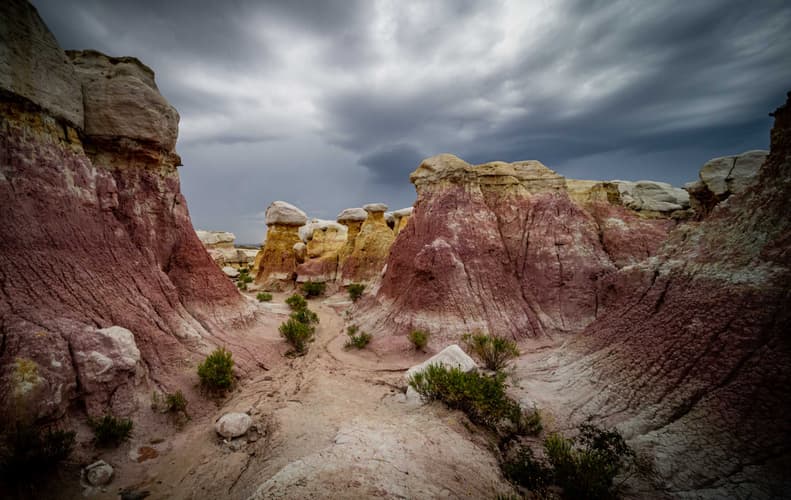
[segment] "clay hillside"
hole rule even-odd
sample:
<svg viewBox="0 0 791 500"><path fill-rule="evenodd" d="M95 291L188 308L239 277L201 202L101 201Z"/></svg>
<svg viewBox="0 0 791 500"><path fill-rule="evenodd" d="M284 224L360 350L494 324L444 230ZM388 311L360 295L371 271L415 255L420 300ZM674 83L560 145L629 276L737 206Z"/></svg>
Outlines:
<svg viewBox="0 0 791 500"><path fill-rule="evenodd" d="M471 164L450 153L425 158L408 177L417 193L413 207L389 207L380 200L343 210L332 220L321 219L284 200L264 200L266 232L259 247L239 246L232 232L194 229L180 185L179 113L160 93L153 70L134 57L109 56L92 50L64 51L33 6L24 0L5 0L0 11L0 498L247 498L784 498L791 492L791 217L791 98L774 111L769 150L715 158L700 166L699 179L680 188L663 182L569 179L537 160Z"/></svg>

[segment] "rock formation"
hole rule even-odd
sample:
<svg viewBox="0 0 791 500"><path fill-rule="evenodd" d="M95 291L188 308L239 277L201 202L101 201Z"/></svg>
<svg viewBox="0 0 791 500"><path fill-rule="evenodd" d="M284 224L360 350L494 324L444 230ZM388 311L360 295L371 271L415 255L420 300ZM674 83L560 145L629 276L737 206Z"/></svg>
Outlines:
<svg viewBox="0 0 791 500"><path fill-rule="evenodd" d="M334 282L337 276L339 253L346 243L348 230L345 225L332 221L313 219L300 229L300 236L306 244L304 260L297 268L297 282L315 281L320 282Z"/></svg>
<svg viewBox="0 0 791 500"><path fill-rule="evenodd" d="M610 272L651 255L675 223L659 211L684 208L667 200L686 197L684 190L673 190L661 184L616 182L611 184L590 181L568 187L566 179L536 161L509 163L496 162L473 166L450 154L426 159L410 177L417 190L418 199L408 225L402 229L390 253L382 283L375 300L362 303L374 328L400 333L419 327L433 331L432 342L444 345L458 339L459 335L479 328L514 338L581 331L600 314L599 279Z"/></svg>
<svg viewBox="0 0 791 500"><path fill-rule="evenodd" d="M706 163L701 170L699 176L700 180L685 185L685 189L690 193L690 200L693 208L700 217L708 215L716 204L727 199L730 195L742 192L754 181L760 167L766 159L768 152L761 150L753 150L734 156L715 158Z"/></svg>
<svg viewBox="0 0 791 500"><path fill-rule="evenodd" d="M771 133L771 150L753 183L731 194L727 202L716 205L704 222L677 227L655 257L607 277L606 312L585 330L583 345L588 355L569 367L570 383L563 389L579 394L573 414L602 416L628 430L637 445L653 454L661 486L673 495L719 498L778 498L788 494L791 453L787 445L791 440L791 338L788 334L791 317L788 306L791 295L791 219L788 215L788 201L791 194L791 92L787 103L774 113L775 123ZM704 168L709 173L713 164L709 161Z"/></svg>
<svg viewBox="0 0 791 500"><path fill-rule="evenodd" d="M394 224L393 230L396 235L405 228L408 221L413 211L413 207L408 207L393 212Z"/></svg>
<svg viewBox="0 0 791 500"><path fill-rule="evenodd" d="M367 214L356 235L350 224L347 248L350 252L344 255L341 264L341 285L347 285L351 283L368 282L378 277L382 271L394 238L393 230L387 225L384 216L387 206L381 203L374 203L363 206L363 209ZM342 213L339 217L339 222L343 222L341 218ZM361 214L357 213L358 220ZM350 222L347 217L345 221Z"/></svg>
<svg viewBox="0 0 791 500"><path fill-rule="evenodd" d="M198 237L203 244L209 254L217 265L222 268L228 266L235 268L244 267L251 267L259 251L254 249L246 248L238 248L234 246L235 234L228 232L196 230Z"/></svg>
<svg viewBox="0 0 791 500"><path fill-rule="evenodd" d="M140 377L150 377L167 386L172 372L189 352L207 350L206 342L220 342L231 319L240 320L247 309L240 295L204 250L191 225L185 201L179 190L178 159L174 149L179 115L159 94L151 70L133 58L113 58L94 52L71 52L67 58L32 6L22 0L10 0L0 4L0 117L0 284L0 398L6 402L17 389L16 366L35 367L37 399L34 411L38 417L60 417L75 400L82 400L91 415L109 411L126 415L135 405L131 389Z"/></svg>
<svg viewBox="0 0 791 500"><path fill-rule="evenodd" d="M302 242L298 229L307 222L307 216L301 209L283 201L275 201L267 208L265 218L268 227L266 240L264 245L256 259L257 274L255 281L265 288L278 290L293 282L296 278L297 259L294 245Z"/></svg>

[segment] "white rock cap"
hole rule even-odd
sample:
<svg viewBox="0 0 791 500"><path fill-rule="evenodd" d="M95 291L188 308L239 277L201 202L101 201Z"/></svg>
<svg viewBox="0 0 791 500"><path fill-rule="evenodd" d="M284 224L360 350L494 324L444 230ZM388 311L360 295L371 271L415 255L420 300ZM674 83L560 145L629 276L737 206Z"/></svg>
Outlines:
<svg viewBox="0 0 791 500"><path fill-rule="evenodd" d="M413 207L407 207L392 212L393 216L397 218L401 218L407 216L411 216L413 209Z"/></svg>
<svg viewBox="0 0 791 500"><path fill-rule="evenodd" d="M365 209L361 208L347 208L339 213L336 219L338 222L349 221L363 221L367 219L368 214Z"/></svg>
<svg viewBox="0 0 791 500"><path fill-rule="evenodd" d="M364 210L370 213L379 212L385 212L388 208L387 204L381 203L371 203L363 206Z"/></svg>
<svg viewBox="0 0 791 500"><path fill-rule="evenodd" d="M199 240L205 245L214 245L222 243L233 243L235 240L235 235L230 232L196 230Z"/></svg>
<svg viewBox="0 0 791 500"><path fill-rule="evenodd" d="M268 226L277 224L291 226L303 226L307 221L307 215L301 210L293 205L283 201L275 201L266 209L266 214L265 221Z"/></svg>
<svg viewBox="0 0 791 500"><path fill-rule="evenodd" d="M333 221L314 218L304 225L299 228L299 234L301 239L305 242L309 241L313 238L313 234L316 230L323 231L332 228L339 232L344 234L348 231L347 227L337 222Z"/></svg>

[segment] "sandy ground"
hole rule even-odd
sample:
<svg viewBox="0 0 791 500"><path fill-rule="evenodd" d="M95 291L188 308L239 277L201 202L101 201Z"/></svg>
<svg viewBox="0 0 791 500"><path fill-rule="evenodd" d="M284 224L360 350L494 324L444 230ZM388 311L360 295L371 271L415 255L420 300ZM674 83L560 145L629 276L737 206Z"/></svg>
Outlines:
<svg viewBox="0 0 791 500"><path fill-rule="evenodd" d="M151 492L149 498L199 499L290 498L492 498L499 492L511 491L499 473L494 444L483 432L473 430L461 412L450 411L437 404L423 406L407 403L402 392L405 388L404 371L432 354L407 351L382 358L373 349L345 350L346 302L339 295L320 301L310 300L310 307L321 317L316 337L306 356L292 359L286 357L246 381L218 406L214 406L196 391L188 394L192 419L179 430L161 414L136 429L135 438L117 450L97 455L117 468L113 482L103 489L83 491L92 499L117 498L122 488ZM276 294L272 303L259 305L269 319L262 328L249 335L245 343L284 352L288 349L275 327L288 315L284 294ZM213 423L224 413L234 411L249 412L259 433L227 443L214 432ZM153 456L139 462L141 451ZM194 377L194 367L184 373Z"/></svg>

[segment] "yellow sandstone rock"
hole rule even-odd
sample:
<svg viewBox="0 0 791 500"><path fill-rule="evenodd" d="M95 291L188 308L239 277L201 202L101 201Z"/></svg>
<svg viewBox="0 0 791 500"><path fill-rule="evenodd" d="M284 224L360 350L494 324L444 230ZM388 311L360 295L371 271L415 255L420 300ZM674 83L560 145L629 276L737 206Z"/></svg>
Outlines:
<svg viewBox="0 0 791 500"><path fill-rule="evenodd" d="M282 201L275 201L266 210L266 222L268 227L266 241L263 248L256 257L257 272L255 281L266 289L278 290L293 282L296 276L297 260L295 245L302 242L299 233L299 227L305 224L307 217L303 211L292 205Z"/></svg>

